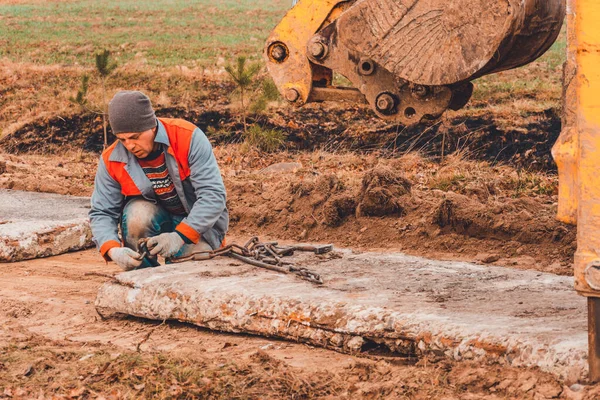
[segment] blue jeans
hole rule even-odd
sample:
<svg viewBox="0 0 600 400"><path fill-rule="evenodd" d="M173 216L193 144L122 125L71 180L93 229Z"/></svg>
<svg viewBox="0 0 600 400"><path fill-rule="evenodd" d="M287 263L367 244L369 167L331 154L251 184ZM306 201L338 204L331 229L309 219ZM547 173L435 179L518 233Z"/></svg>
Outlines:
<svg viewBox="0 0 600 400"><path fill-rule="evenodd" d="M125 246L139 252L138 243L139 239L156 236L162 233L173 232L175 227L186 217L172 214L159 205L146 200L142 198L136 198L129 201L124 208L121 221L121 230ZM196 251L203 251L212 250L211 246L202 239L196 244L184 244L174 258L187 256ZM150 266L148 260L144 259L144 263L141 267L146 267Z"/></svg>

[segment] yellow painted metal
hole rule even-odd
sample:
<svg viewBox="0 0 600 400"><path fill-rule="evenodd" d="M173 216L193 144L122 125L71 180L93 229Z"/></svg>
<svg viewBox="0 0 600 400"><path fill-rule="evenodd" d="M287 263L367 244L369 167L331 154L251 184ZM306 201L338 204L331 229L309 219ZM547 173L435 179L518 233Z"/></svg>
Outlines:
<svg viewBox="0 0 600 400"><path fill-rule="evenodd" d="M579 137L577 127L577 81L576 76L577 66L576 53L577 55L575 20L575 0L567 0L567 58L563 72L563 101L562 131L552 150L552 155L558 167L559 189L557 219L567 224L576 224L578 207L578 165Z"/></svg>
<svg viewBox="0 0 600 400"><path fill-rule="evenodd" d="M600 190L600 23L600 2L596 0L576 0L575 5L576 56L577 64L576 86L577 100L577 128L579 136L579 163L578 167L579 177L579 188L577 250L575 257L575 288L582 294L587 296L600 297L600 291L593 291L586 282L584 276L585 268L590 262L600 259Z"/></svg>
<svg viewBox="0 0 600 400"><path fill-rule="evenodd" d="M325 26L329 24L335 20L355 2L355 0L344 0L336 4L336 5L332 10L325 21L324 20L323 26Z"/></svg>
<svg viewBox="0 0 600 400"><path fill-rule="evenodd" d="M273 31L267 41L265 58L269 72L281 93L285 93L290 89L297 90L302 103L306 102L312 88L312 75L311 66L306 53L308 41L317 31L328 18L337 4L343 2L339 0L301 0L289 11ZM289 56L283 63L276 63L269 55L269 50L273 43L284 43L289 51Z"/></svg>
<svg viewBox="0 0 600 400"><path fill-rule="evenodd" d="M578 196L578 171L577 158L579 149L577 128L574 126L568 126L563 129L559 138L553 147L552 152L555 161L558 167L559 189L557 219L562 222L569 224L577 224Z"/></svg>

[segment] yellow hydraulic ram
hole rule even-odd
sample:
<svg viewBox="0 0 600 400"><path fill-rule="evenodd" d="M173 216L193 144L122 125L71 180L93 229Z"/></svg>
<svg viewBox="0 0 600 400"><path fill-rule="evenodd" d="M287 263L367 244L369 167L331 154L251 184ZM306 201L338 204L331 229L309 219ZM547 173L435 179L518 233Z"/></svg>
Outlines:
<svg viewBox="0 0 600 400"><path fill-rule="evenodd" d="M577 223L577 248L574 265L575 287L578 293L588 298L589 376L591 382L600 382L600 341L598 335L600 331L600 23L600 2L596 0L568 0L567 15L568 44L567 61L564 74L564 89L565 97L563 123L563 131L553 149L553 154L559 168L559 201L558 218L566 222Z"/></svg>
<svg viewBox="0 0 600 400"><path fill-rule="evenodd" d="M300 0L286 15L267 40L265 53L268 69L280 91L289 102L299 105L312 101L335 100L366 101L380 117L408 125L439 117L446 109L459 109L465 105L472 93L472 80L483 75L521 66L536 59L548 49L559 34L565 12L564 0ZM338 72L352 82L354 89L332 87L332 72Z"/></svg>

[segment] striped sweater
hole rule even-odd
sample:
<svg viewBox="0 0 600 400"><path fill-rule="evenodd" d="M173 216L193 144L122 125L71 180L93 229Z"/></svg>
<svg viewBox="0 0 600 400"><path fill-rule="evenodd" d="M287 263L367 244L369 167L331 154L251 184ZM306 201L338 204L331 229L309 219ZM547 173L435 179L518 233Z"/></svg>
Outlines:
<svg viewBox="0 0 600 400"><path fill-rule="evenodd" d="M151 183L159 203L163 207L171 214L180 215L186 215L185 210L179 198L172 180L168 172L165 161L165 154L160 150L151 154L146 158L137 160Z"/></svg>

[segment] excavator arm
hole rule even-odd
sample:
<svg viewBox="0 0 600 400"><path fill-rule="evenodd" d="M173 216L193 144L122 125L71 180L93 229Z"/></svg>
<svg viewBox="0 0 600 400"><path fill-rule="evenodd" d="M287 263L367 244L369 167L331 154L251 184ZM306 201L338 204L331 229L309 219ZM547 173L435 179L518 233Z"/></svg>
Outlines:
<svg viewBox="0 0 600 400"><path fill-rule="evenodd" d="M286 15L267 40L265 51L268 69L279 90L288 101L296 105L325 100L347 100L368 103L379 117L408 125L417 123L424 119L436 119L447 109L461 109L468 101L474 89L471 81L481 76L527 64L542 55L552 44L559 34L565 14L565 6L562 0L338 0L300 0ZM353 88L333 86L333 72L341 74L353 84Z"/></svg>

